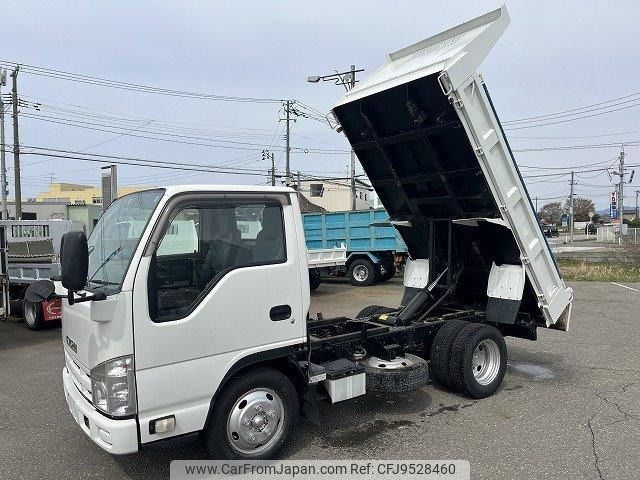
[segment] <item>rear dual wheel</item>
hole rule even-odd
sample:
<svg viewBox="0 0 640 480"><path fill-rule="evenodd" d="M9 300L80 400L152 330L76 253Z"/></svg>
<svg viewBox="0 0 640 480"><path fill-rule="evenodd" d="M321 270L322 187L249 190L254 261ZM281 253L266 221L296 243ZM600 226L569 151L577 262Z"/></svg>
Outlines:
<svg viewBox="0 0 640 480"><path fill-rule="evenodd" d="M494 327L489 325L459 321L446 322L434 338L431 353L431 369L434 379L439 383L456 391L461 394L476 398L484 398L493 394L499 389L506 371L507 357L507 350L505 341L500 332Z"/></svg>

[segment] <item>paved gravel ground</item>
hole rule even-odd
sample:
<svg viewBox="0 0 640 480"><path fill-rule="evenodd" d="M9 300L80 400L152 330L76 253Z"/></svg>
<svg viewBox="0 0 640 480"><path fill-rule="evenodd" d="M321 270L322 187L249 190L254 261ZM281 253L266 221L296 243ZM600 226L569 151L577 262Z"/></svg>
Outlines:
<svg viewBox="0 0 640 480"><path fill-rule="evenodd" d="M302 420L288 455L293 458L356 459L469 459L474 479L542 478L627 479L640 477L640 365L640 292L607 283L574 283L575 299L570 333L541 330L537 343L509 338L509 366L502 389L493 397L479 401L463 398L431 386L406 395L369 395L341 404L322 406L322 429ZM85 436L71 419L65 403L61 381L63 359L59 328L30 333L21 323L9 322L0 325L0 478L106 478L167 478L170 459L204 458L205 450L194 444L162 449L156 448L133 455L115 457L105 453ZM403 287L396 279L388 284L358 289L344 283L323 284L312 297L312 313L322 311L324 315L355 314L365 305L398 303ZM640 291L640 285L627 284Z"/></svg>

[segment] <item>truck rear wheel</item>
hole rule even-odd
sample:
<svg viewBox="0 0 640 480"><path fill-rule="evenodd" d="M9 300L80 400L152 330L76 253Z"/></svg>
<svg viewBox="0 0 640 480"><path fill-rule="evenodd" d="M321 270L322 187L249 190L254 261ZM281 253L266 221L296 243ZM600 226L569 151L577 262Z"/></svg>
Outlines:
<svg viewBox="0 0 640 480"><path fill-rule="evenodd" d="M484 398L490 396L498 390L503 380L507 364L507 348L503 337L499 331L493 326L481 324L469 324L461 330L453 343L451 351L450 378L453 388L460 393L475 398Z"/></svg>
<svg viewBox="0 0 640 480"><path fill-rule="evenodd" d="M26 326L30 330L41 330L44 326L44 317L41 303L35 303L24 300L23 303L23 313Z"/></svg>
<svg viewBox="0 0 640 480"><path fill-rule="evenodd" d="M348 273L348 277L352 285L357 286L368 286L372 284L376 281L376 270L372 262L366 259L358 259L353 261L349 267Z"/></svg>
<svg viewBox="0 0 640 480"><path fill-rule="evenodd" d="M392 264L385 265L385 273L379 277L381 282L385 282L389 280L394 277L396 273L396 269L395 264L391 263Z"/></svg>
<svg viewBox="0 0 640 480"><path fill-rule="evenodd" d="M280 371L265 367L258 367L241 374L225 387L216 402L211 420L206 435L206 446L213 458L230 459L273 459L285 448L293 433L298 419L299 409L298 395L291 381Z"/></svg>
<svg viewBox="0 0 640 480"><path fill-rule="evenodd" d="M432 377L437 383L447 388L452 388L450 374L450 358L452 346L456 338L463 328L470 324L469 322L458 320L451 320L444 323L437 332L432 342L430 358L430 369Z"/></svg>

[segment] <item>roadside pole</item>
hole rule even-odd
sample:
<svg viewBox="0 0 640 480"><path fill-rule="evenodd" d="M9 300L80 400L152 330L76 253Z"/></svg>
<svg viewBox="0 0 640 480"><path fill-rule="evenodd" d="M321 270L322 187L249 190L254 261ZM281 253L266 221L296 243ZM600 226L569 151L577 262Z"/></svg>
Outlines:
<svg viewBox="0 0 640 480"><path fill-rule="evenodd" d="M355 152L352 147L351 152L351 167L350 172L351 194L351 210L355 212L357 205L356 196L355 169L356 167ZM355 87L356 75L356 69L355 65L351 65L350 70L349 87L349 91Z"/></svg>
<svg viewBox="0 0 640 480"><path fill-rule="evenodd" d="M2 101L1 87L6 85L6 76L7 72L6 69L0 69L0 182L2 207L1 214L2 219L8 219L7 193L6 188L7 184L6 179L6 161L5 152L6 148L5 141L5 108L3 100Z"/></svg>
<svg viewBox="0 0 640 480"><path fill-rule="evenodd" d="M276 185L275 168L274 153L271 153L271 185L274 186Z"/></svg>
<svg viewBox="0 0 640 480"><path fill-rule="evenodd" d="M570 220L570 242L573 243L574 239L574 182L574 171L571 171L570 190L570 208L569 213L570 217L569 222Z"/></svg>
<svg viewBox="0 0 640 480"><path fill-rule="evenodd" d="M13 136L14 174L15 202L15 220L22 220L21 184L20 159L19 137L18 116L17 76L19 71L19 66L16 66L11 75L13 80L12 87L13 127Z"/></svg>
<svg viewBox="0 0 640 480"><path fill-rule="evenodd" d="M619 168L619 175L620 179L619 188L619 196L618 201L620 229L619 234L619 244L622 245L623 241L622 236L623 238L624 212L624 192L625 170L624 161L625 157L624 146L621 149L619 160L620 163Z"/></svg>
<svg viewBox="0 0 640 480"><path fill-rule="evenodd" d="M289 186L291 177L290 174L290 123L291 119L290 115L291 111L291 101L287 100L285 105L286 123L286 134L285 132L286 148L285 147L286 158L285 185Z"/></svg>

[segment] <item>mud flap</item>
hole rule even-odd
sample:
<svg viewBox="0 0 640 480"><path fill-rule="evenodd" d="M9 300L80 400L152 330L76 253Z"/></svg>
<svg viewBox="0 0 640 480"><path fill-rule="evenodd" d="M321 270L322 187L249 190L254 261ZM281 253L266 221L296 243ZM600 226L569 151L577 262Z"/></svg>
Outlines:
<svg viewBox="0 0 640 480"><path fill-rule="evenodd" d="M519 310L524 289L525 279L525 273L523 265L515 265L505 264L499 266L493 263L490 271L487 289L488 300L486 312L486 318L489 323L499 323L514 324Z"/></svg>

